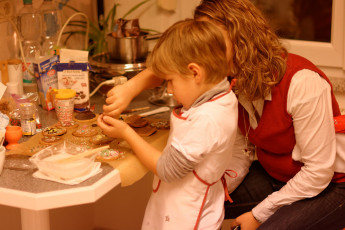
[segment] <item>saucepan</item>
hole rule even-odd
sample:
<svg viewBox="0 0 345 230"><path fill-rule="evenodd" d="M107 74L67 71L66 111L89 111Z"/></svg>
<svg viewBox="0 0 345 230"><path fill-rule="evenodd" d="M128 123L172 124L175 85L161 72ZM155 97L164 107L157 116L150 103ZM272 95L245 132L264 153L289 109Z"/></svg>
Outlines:
<svg viewBox="0 0 345 230"><path fill-rule="evenodd" d="M130 63L137 63L145 60L147 56L148 52L148 40L152 40L160 38L161 34L153 34L151 35L146 33L142 33L138 36L128 37L117 37L119 38L114 37L110 34L107 35L108 51L110 55L111 59L112 59L121 63L129 64Z"/></svg>

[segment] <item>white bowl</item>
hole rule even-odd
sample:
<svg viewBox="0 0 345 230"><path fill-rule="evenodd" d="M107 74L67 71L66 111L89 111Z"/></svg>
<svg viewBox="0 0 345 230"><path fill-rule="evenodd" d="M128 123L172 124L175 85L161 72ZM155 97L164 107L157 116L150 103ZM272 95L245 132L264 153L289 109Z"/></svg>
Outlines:
<svg viewBox="0 0 345 230"><path fill-rule="evenodd" d="M94 165L95 154L91 156L82 158L75 160L71 161L61 162L59 160L70 157L76 154L81 153L88 150L83 146L77 145L66 141L59 144L51 146L40 151L33 155L29 160L36 165L39 171L51 177L67 180L73 179L87 174L93 169Z"/></svg>

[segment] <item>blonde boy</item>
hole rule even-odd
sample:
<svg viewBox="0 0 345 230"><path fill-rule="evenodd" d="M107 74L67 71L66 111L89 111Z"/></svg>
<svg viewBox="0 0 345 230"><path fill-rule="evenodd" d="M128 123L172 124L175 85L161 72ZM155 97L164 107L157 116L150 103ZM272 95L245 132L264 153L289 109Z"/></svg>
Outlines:
<svg viewBox="0 0 345 230"><path fill-rule="evenodd" d="M188 20L184 20L174 24L165 32L157 43L147 61L147 65L150 71L167 81L167 89L182 106L174 109L171 115L171 128L168 142L163 152L156 150L140 137L136 132L123 122L106 115L98 117L98 124L107 135L117 138L123 138L130 144L133 150L145 166L155 174L153 185L153 192L146 209L142 229L154 230L173 229L216 229L220 228L224 215L224 187L222 178L231 158L231 151L235 138L237 126L237 100L227 79L226 47L222 33L213 25L207 22Z"/></svg>

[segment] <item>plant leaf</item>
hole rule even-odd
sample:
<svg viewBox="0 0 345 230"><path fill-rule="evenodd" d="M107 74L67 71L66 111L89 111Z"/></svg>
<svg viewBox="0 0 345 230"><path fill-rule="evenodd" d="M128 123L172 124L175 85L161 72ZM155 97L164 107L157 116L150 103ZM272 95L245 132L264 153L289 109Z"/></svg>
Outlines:
<svg viewBox="0 0 345 230"><path fill-rule="evenodd" d="M79 34L85 35L85 31L68 31L61 33L64 35L68 34L72 35Z"/></svg>
<svg viewBox="0 0 345 230"><path fill-rule="evenodd" d="M112 15L112 19L115 17L116 11L117 6L119 6L119 4L114 4L114 5L110 10L104 21L104 28L108 29L107 26L108 28L108 23L111 15Z"/></svg>
<svg viewBox="0 0 345 230"><path fill-rule="evenodd" d="M140 29L141 31L148 32L161 33L161 32L153 29L141 28Z"/></svg>
<svg viewBox="0 0 345 230"><path fill-rule="evenodd" d="M77 9L65 3L59 1L59 5L60 3L61 5L71 9L76 12L82 12Z"/></svg>
<svg viewBox="0 0 345 230"><path fill-rule="evenodd" d="M86 25L77 24L73 23L69 22L71 23L68 23L68 26L79 27L84 28L85 30L86 26Z"/></svg>
<svg viewBox="0 0 345 230"><path fill-rule="evenodd" d="M84 20L71 20L70 23L77 23L82 24L86 24L86 21Z"/></svg>
<svg viewBox="0 0 345 230"><path fill-rule="evenodd" d="M130 14L142 5L151 0L145 0L139 3L133 7L126 13L124 15L122 18L124 19Z"/></svg>
<svg viewBox="0 0 345 230"><path fill-rule="evenodd" d="M63 44L64 47L66 47L68 40L74 35L72 33L68 35Z"/></svg>
<svg viewBox="0 0 345 230"><path fill-rule="evenodd" d="M111 16L111 20L110 18L111 22L110 31L112 31L115 23L115 21L117 6L120 4L118 4L114 6L114 9Z"/></svg>

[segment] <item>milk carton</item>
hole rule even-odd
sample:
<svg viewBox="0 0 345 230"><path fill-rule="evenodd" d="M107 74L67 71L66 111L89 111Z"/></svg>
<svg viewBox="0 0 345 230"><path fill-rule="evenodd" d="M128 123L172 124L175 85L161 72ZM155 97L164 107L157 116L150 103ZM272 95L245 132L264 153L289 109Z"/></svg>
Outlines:
<svg viewBox="0 0 345 230"><path fill-rule="evenodd" d="M34 73L36 79L39 92L39 96L42 104L43 109L50 110L54 109L53 100L51 93L53 89L58 87L57 69L57 65L59 60L58 56L54 55L55 56L49 56L39 60L39 63L33 63Z"/></svg>
<svg viewBox="0 0 345 230"><path fill-rule="evenodd" d="M88 51L75 50L67 49L60 49L60 62L57 67L58 89L72 89L76 91L76 94L74 102L74 111L85 111L90 109L89 82L89 72L88 55Z"/></svg>

